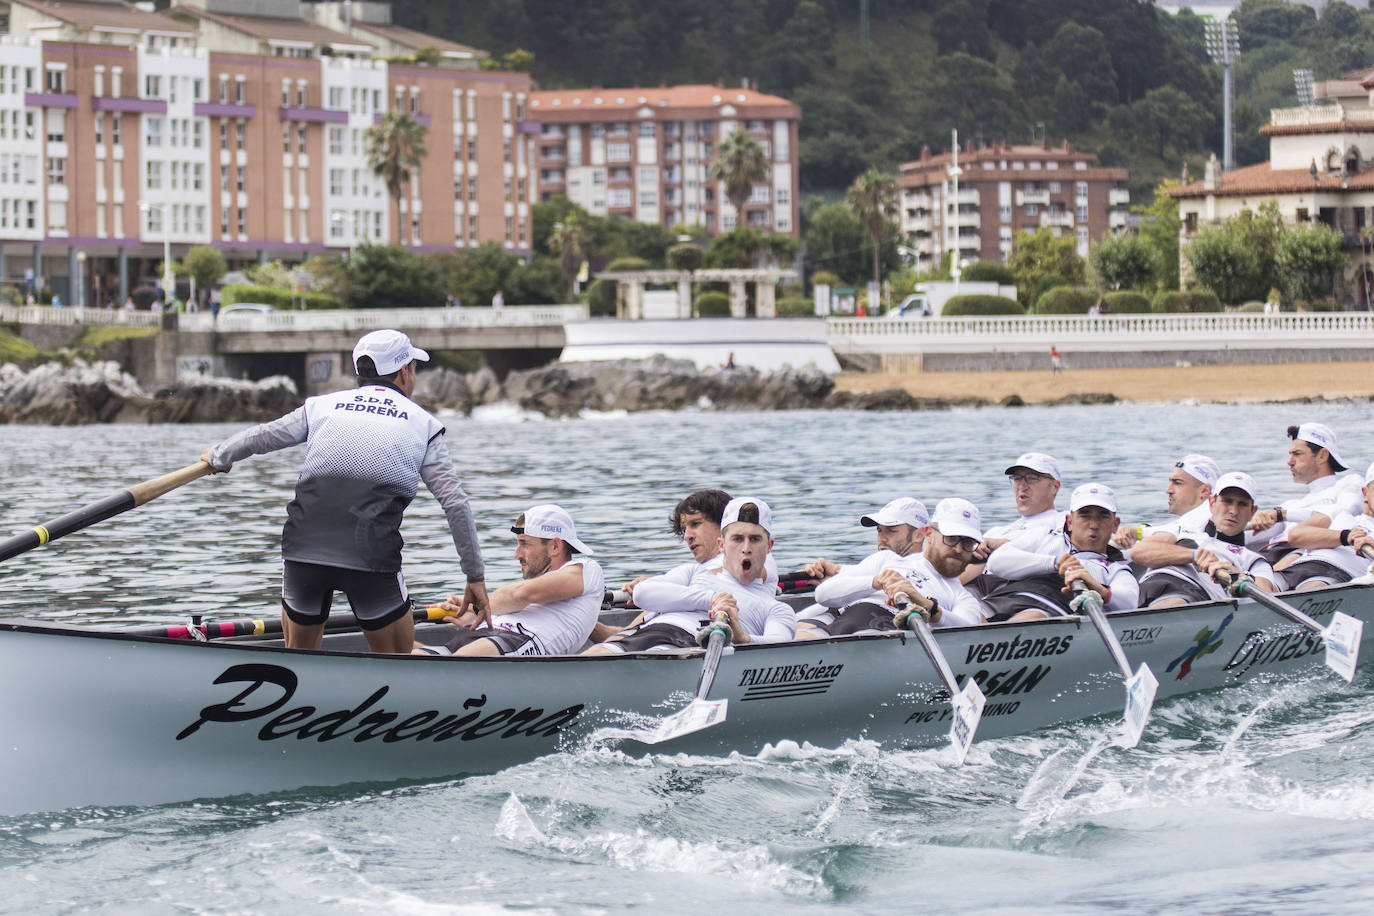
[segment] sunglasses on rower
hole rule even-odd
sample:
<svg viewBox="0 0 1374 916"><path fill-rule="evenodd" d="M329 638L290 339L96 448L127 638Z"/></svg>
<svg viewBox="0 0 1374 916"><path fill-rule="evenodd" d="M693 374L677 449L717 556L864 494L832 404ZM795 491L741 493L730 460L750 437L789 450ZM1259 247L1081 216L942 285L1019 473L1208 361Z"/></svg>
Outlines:
<svg viewBox="0 0 1374 916"><path fill-rule="evenodd" d="M1052 478L1048 475L1031 472L1020 472L1007 475L1009 479L1014 485L1019 484L1032 485Z"/></svg>
<svg viewBox="0 0 1374 916"><path fill-rule="evenodd" d="M965 553L972 553L978 546L979 542L975 539L970 537L955 536L940 534L945 547L959 550Z"/></svg>

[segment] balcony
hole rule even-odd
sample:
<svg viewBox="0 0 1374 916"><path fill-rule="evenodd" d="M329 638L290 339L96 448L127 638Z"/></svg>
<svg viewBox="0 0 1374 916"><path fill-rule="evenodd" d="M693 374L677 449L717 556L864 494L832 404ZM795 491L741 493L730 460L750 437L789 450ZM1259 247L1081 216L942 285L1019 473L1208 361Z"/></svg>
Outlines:
<svg viewBox="0 0 1374 916"><path fill-rule="evenodd" d="M1129 214L1124 211L1113 211L1109 213L1109 226L1114 229L1118 229L1125 228L1128 223Z"/></svg>
<svg viewBox="0 0 1374 916"><path fill-rule="evenodd" d="M1018 190L1015 193L1015 202L1017 206L1036 205L1041 205L1048 206L1050 199L1050 192L1047 190L1030 191Z"/></svg>
<svg viewBox="0 0 1374 916"><path fill-rule="evenodd" d="M1130 201L1130 192L1126 189L1113 189L1109 190L1108 199L1109 206L1116 206L1129 205Z"/></svg>
<svg viewBox="0 0 1374 916"><path fill-rule="evenodd" d="M932 229L932 218L928 215L905 219L903 227L907 232L930 232Z"/></svg>
<svg viewBox="0 0 1374 916"><path fill-rule="evenodd" d="M1074 215L1069 212L1042 212L1039 218L1041 227L1057 227L1072 228L1074 225Z"/></svg>

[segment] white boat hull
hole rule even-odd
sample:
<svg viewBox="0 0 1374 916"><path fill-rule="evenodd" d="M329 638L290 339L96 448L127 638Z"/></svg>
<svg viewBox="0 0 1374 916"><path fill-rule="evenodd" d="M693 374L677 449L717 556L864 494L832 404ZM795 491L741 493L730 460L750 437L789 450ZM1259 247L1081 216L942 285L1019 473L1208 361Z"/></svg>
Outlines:
<svg viewBox="0 0 1374 916"><path fill-rule="evenodd" d="M87 805L146 804L344 784L439 778L490 772L606 736L630 753L649 752L624 730L646 730L691 699L701 658L656 655L463 660L302 651L242 643L182 641L6 620L0 623L0 683L9 699L2 712L4 777L0 782L0 815ZM894 747L935 747L947 743L950 707L937 675L913 637L894 633L739 649L723 658L710 696L729 700L726 722L657 747L654 752L751 753L785 738L829 747L860 736ZM936 631L955 675L976 678L988 699L977 737L982 741L1123 709L1125 687L1092 625L1076 618ZM1158 698L1235 684L1262 674L1306 672L1323 666L1322 641L1247 599L1178 608L1115 613L1108 617L1133 664L1148 663L1160 681ZM1339 609L1368 623L1374 612L1374 590L1363 584L1284 597L1323 624Z"/></svg>

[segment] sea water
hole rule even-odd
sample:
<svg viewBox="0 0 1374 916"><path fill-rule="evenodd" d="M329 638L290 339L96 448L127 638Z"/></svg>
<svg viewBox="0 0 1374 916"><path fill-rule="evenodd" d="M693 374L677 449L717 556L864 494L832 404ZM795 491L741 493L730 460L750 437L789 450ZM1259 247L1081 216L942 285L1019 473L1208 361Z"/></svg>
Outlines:
<svg viewBox="0 0 1374 916"><path fill-rule="evenodd" d="M1139 747L1127 751L1104 740L1113 722L1099 719L976 744L962 768L945 751L903 752L858 739L830 749L783 742L756 756L632 758L603 747L571 750L490 775L412 785L310 791L149 807L91 808L0 819L0 912L250 913L351 912L440 913L907 912L1357 912L1374 908L1374 703L1369 663L1348 686L1327 672L1161 701ZM881 413L818 412L612 414L553 421L502 408L444 417L455 462L472 497L492 584L518 576L509 524L528 505L552 501L567 507L613 584L687 559L666 526L673 503L692 488L717 485L773 505L778 568L788 570L818 556L851 561L872 550L872 533L857 520L897 496L972 498L990 525L1013 514L1004 468L1022 451L1045 450L1059 458L1067 488L1094 479L1115 487L1125 521L1163 520L1165 478L1178 456L1196 450L1256 477L1264 504L1299 494L1285 467L1286 425L1318 419L1337 430L1345 457L1361 474L1374 454L1368 402L1295 405L1135 405ZM275 616L280 574L279 531L301 458L298 450L263 456L0 566L0 616L92 624L180 623L195 612L218 617ZM69 428L6 427L0 438L0 536L13 533L129 485L190 463L234 426L108 426ZM461 578L439 506L422 491L405 518L407 582L422 601L455 590Z"/></svg>

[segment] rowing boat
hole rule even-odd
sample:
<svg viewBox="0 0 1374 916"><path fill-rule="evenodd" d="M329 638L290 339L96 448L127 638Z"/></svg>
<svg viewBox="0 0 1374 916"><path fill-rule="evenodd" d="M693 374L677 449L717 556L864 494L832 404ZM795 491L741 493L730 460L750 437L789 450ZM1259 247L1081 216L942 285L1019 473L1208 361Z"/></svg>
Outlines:
<svg viewBox="0 0 1374 916"><path fill-rule="evenodd" d="M368 655L356 634L330 634L322 651L288 650L277 640L254 637L193 641L112 630L0 620L0 683L9 699L3 714L5 779L0 780L0 815L92 805L150 804L317 787L444 778L491 772L552 753L604 742L634 755L651 753L644 740L660 718L691 698L701 667L700 653L464 659ZM932 748L947 743L949 694L912 634L892 632L763 646L741 646L721 659L711 696L729 700L730 715L723 723L652 748L653 753L755 753L784 739L829 747L864 737L889 747ZM988 697L977 739L983 741L1122 710L1121 681L1103 642L1084 618L1069 618L938 630L938 643L960 681L973 676ZM1322 667L1322 640L1246 597L1180 607L1116 612L1108 618L1126 653L1159 673L1159 699L1246 682L1260 676L1311 674ZM1339 610L1367 623L1374 615L1374 592L1368 584L1351 584L1279 597L1320 622ZM421 625L418 632L440 640L445 625Z"/></svg>

